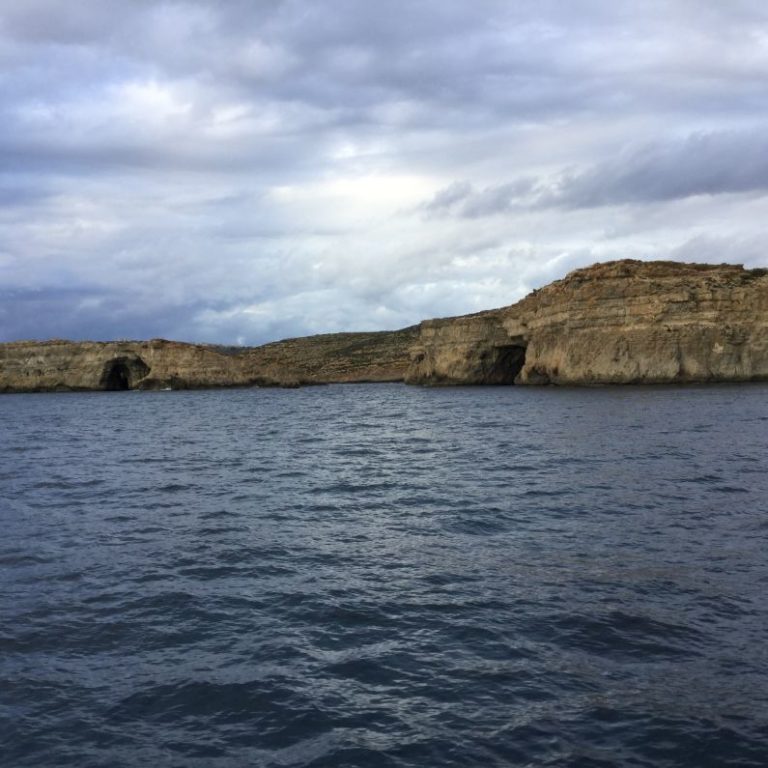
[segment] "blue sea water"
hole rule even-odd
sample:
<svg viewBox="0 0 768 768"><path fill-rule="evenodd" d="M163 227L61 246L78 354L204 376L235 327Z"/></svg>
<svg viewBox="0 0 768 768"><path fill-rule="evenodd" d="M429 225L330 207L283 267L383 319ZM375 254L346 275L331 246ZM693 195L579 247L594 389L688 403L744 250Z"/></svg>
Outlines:
<svg viewBox="0 0 768 768"><path fill-rule="evenodd" d="M0 766L45 766L332 766L337 767L466 766L756 766L768 766L768 385L673 388L538 389L518 388L419 389L396 385L349 385L290 390L12 395L0 397Z"/></svg>

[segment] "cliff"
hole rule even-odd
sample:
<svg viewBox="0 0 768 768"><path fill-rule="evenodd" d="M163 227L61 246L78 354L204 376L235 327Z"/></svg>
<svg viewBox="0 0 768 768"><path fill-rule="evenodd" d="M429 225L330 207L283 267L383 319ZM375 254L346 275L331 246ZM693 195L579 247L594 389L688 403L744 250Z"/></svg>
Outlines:
<svg viewBox="0 0 768 768"><path fill-rule="evenodd" d="M243 354L244 363L249 370L269 372L285 381L306 384L403 381L410 362L410 349L418 337L418 327L414 326L400 330L380 332L327 334L291 339L246 349Z"/></svg>
<svg viewBox="0 0 768 768"><path fill-rule="evenodd" d="M13 342L0 345L0 392L187 388L237 386L293 386L339 382L396 381L428 385L494 384L559 384L563 385L768 380L768 269L746 270L742 266L644 262L625 260L579 269L510 306L471 315L424 321L418 326L390 332L329 334L286 340L254 348L222 347L155 340L143 342Z"/></svg>
<svg viewBox="0 0 768 768"><path fill-rule="evenodd" d="M245 370L237 356L221 354L211 347L158 340L143 342L72 342L55 340L47 342L16 342L0 345L0 392L149 389L171 387L210 387L259 383Z"/></svg>
<svg viewBox="0 0 768 768"><path fill-rule="evenodd" d="M768 270L748 270L736 265L709 265L625 260L600 264L575 271L509 307L468 316L423 322L406 379L409 383L430 384L503 383L581 385L678 382L737 381L768 379Z"/></svg>
<svg viewBox="0 0 768 768"><path fill-rule="evenodd" d="M163 340L106 342L25 341L0 344L0 392L66 391L225 387L230 386L293 386L352 381L403 381L409 361L409 350L416 337L416 327L392 332L332 334L288 340L253 348L222 347L181 343Z"/></svg>

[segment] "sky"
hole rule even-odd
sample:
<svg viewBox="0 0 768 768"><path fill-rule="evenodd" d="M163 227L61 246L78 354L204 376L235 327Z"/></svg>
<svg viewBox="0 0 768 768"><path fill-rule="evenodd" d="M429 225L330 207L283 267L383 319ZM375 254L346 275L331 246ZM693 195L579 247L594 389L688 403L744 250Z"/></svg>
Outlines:
<svg viewBox="0 0 768 768"><path fill-rule="evenodd" d="M0 340L162 338L229 344L252 344L312 333L400 328L426 319L507 305L577 267L619 258L662 259L768 266L768 6L763 0L390 0L370 3L363 0L0 0Z"/></svg>

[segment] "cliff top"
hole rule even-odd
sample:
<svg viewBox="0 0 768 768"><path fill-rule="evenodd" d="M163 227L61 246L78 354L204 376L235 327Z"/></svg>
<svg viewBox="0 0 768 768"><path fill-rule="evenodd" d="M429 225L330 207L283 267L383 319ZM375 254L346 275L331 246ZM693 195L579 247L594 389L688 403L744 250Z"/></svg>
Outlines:
<svg viewBox="0 0 768 768"><path fill-rule="evenodd" d="M598 263L571 271L563 279L556 281L551 285L596 279L655 278L676 278L681 279L689 277L723 277L727 278L740 277L758 277L768 274L768 269L761 268L748 270L741 264L731 264L725 263L717 264L691 263L659 260L653 261L644 261L632 259L625 259Z"/></svg>
<svg viewBox="0 0 768 768"><path fill-rule="evenodd" d="M656 260L650 261L623 259L598 263L573 270L564 277L532 291L519 301L500 307L462 315L425 320L419 325L392 331L332 333L280 340L257 346L232 346L173 341L157 338L145 341L123 339L112 341L72 341L61 339L53 339L45 341L27 340L4 342L0 346L7 348L15 347L76 345L80 347L114 345L140 345L145 347L192 347L228 356L253 355L279 359L297 354L320 351L321 356L360 346L382 349L392 342L399 347L407 337L415 335L420 327L452 321L492 319L500 315L514 314L527 307L540 296L558 294L562 291L577 288L587 283L606 280L648 280L679 281L682 286L702 280L728 287L744 284L756 279L768 276L768 268L745 269L741 264L711 264Z"/></svg>

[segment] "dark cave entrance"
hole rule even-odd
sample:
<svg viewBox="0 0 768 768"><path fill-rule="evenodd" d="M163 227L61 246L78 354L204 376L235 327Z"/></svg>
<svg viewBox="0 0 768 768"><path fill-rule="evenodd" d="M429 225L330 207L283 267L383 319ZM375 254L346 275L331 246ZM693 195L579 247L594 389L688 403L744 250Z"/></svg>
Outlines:
<svg viewBox="0 0 768 768"><path fill-rule="evenodd" d="M479 364L476 369L475 383L490 385L513 385L517 377L525 365L526 351L526 346L519 344L514 344L494 346L485 349L480 353Z"/></svg>
<svg viewBox="0 0 768 768"><path fill-rule="evenodd" d="M150 369L140 357L119 357L106 362L104 366L100 381L100 388L107 391L126 391L134 388L136 384L148 374Z"/></svg>
<svg viewBox="0 0 768 768"><path fill-rule="evenodd" d="M526 351L526 347L521 345L512 345L498 348L498 356L495 367L499 379L498 383L505 384L514 384L515 380L525 365Z"/></svg>
<svg viewBox="0 0 768 768"><path fill-rule="evenodd" d="M116 362L110 367L105 379L105 389L108 391L122 391L130 389L130 373L125 363Z"/></svg>

